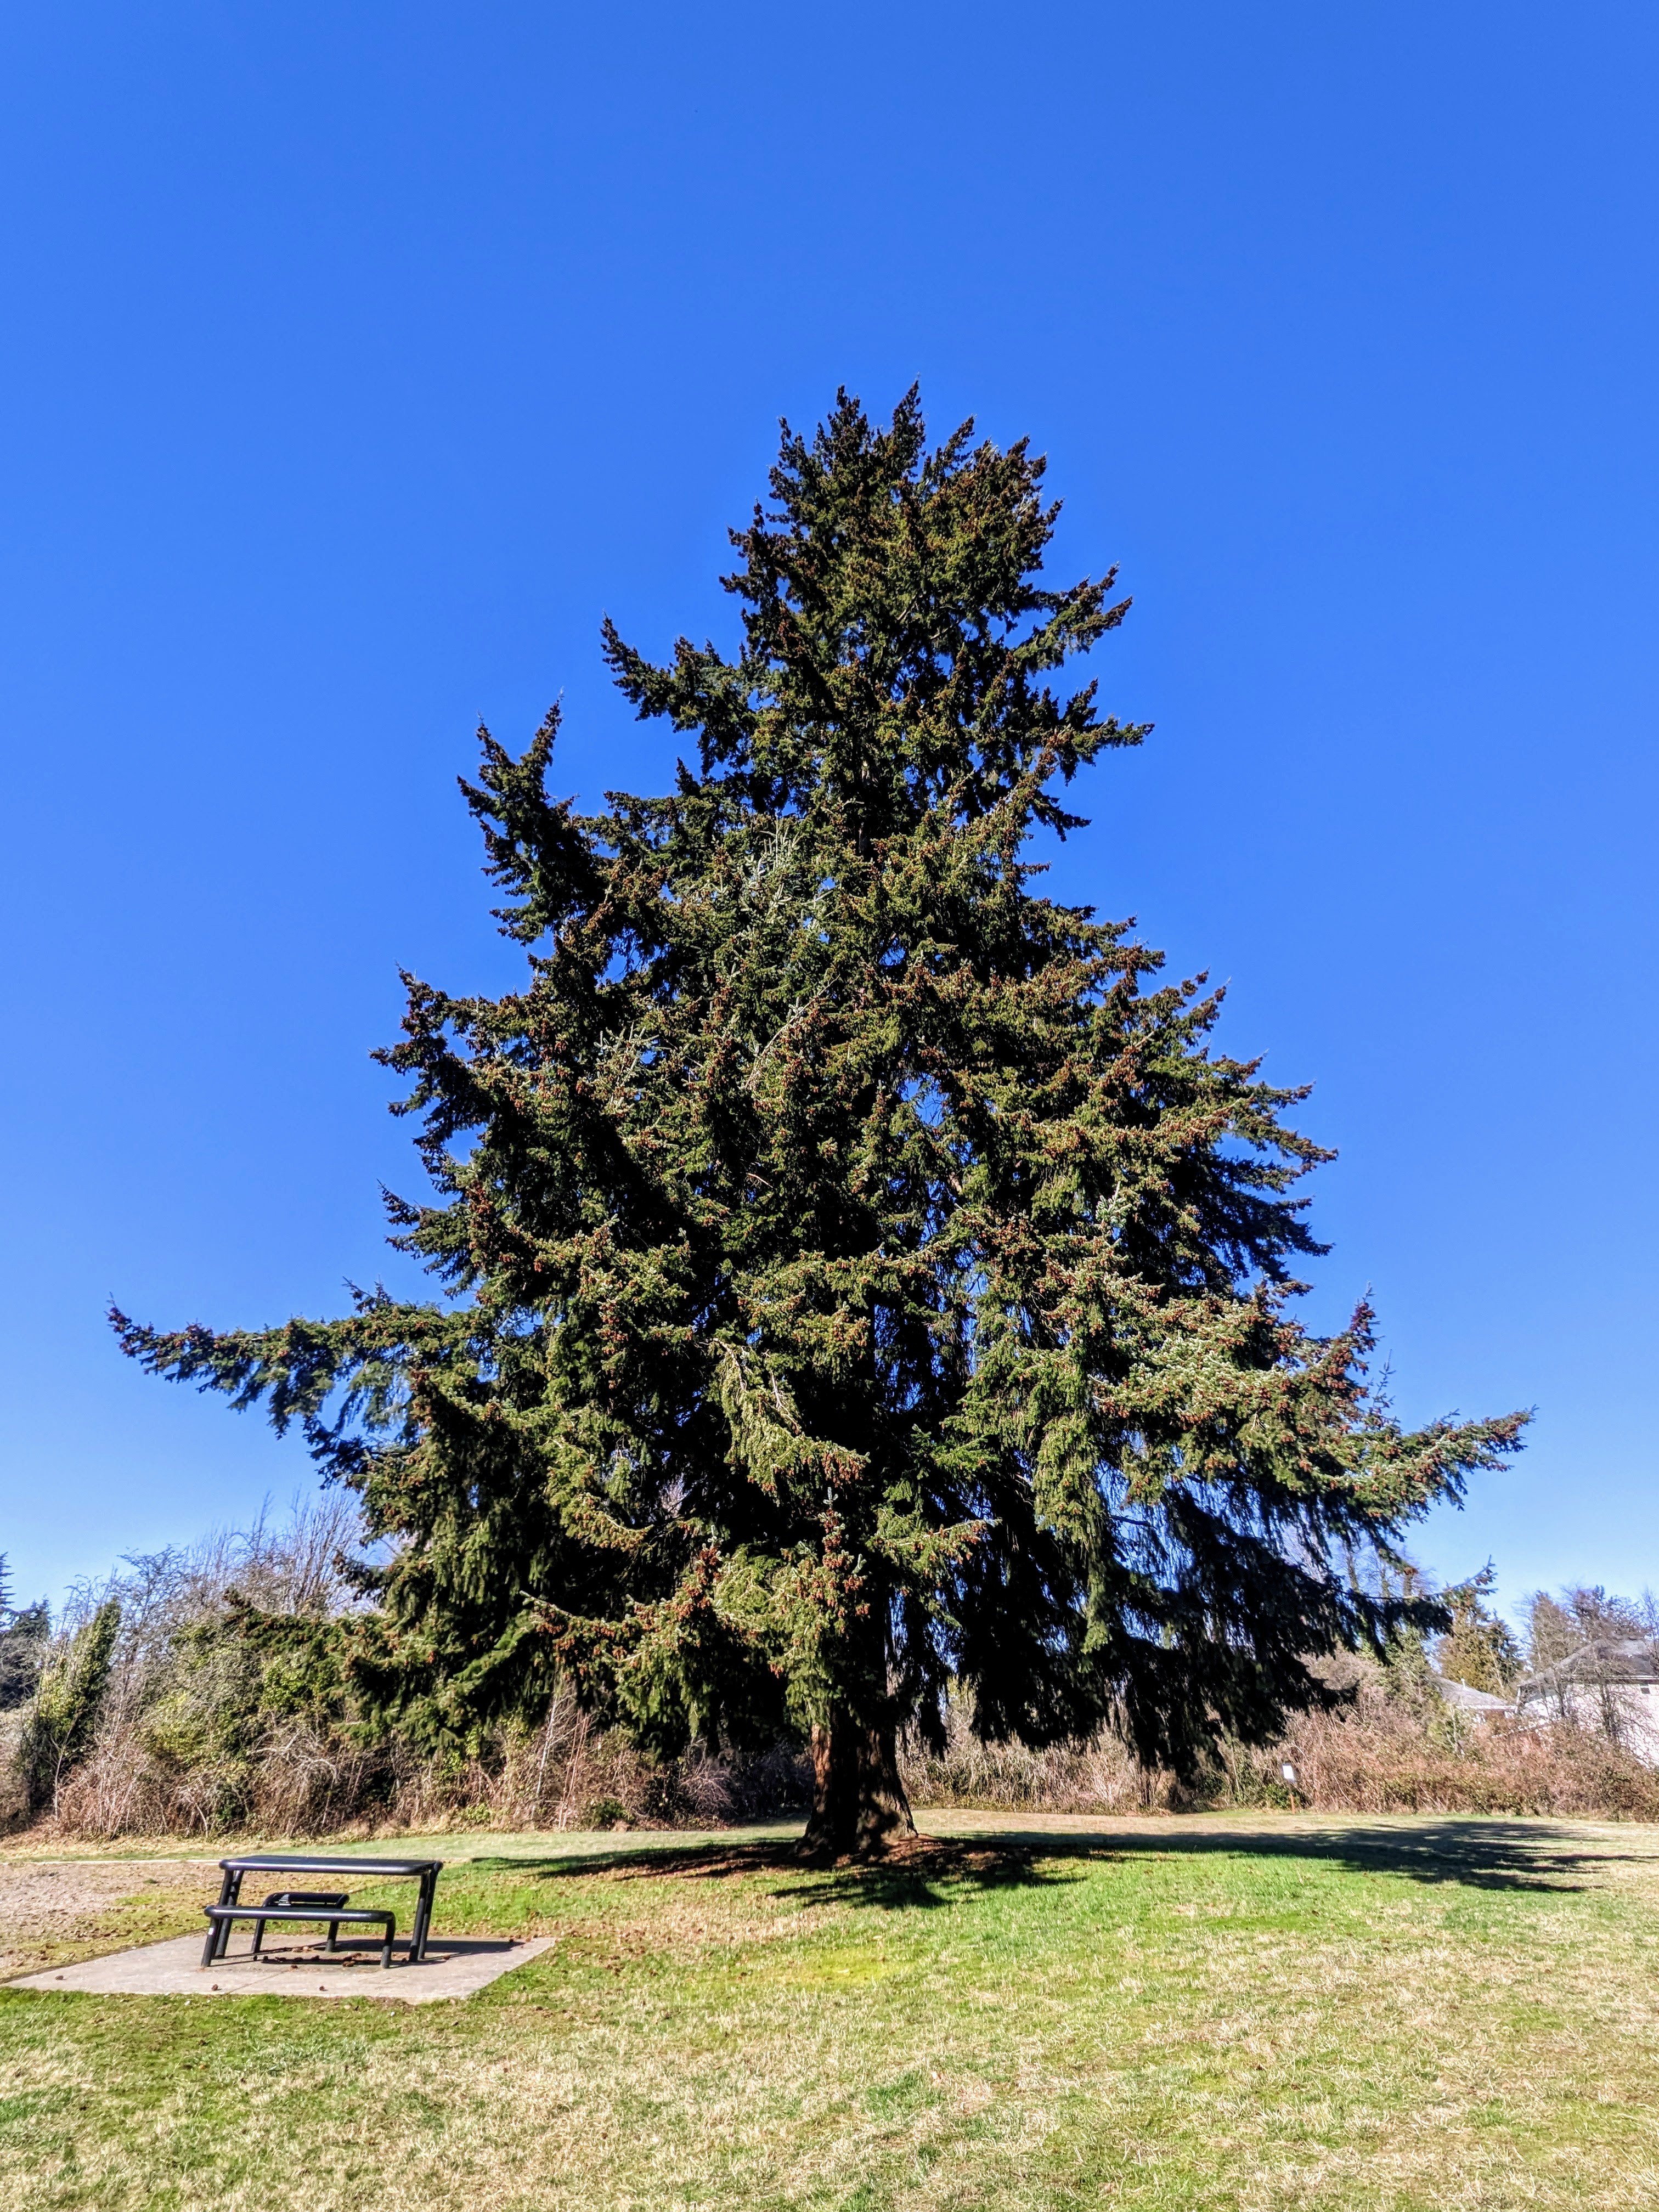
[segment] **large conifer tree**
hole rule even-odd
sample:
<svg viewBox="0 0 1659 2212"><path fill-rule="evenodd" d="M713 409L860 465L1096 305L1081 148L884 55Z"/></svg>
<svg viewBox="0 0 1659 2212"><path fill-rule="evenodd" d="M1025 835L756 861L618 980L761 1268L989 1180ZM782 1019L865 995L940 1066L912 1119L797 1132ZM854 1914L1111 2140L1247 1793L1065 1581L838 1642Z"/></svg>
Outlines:
<svg viewBox="0 0 1659 2212"><path fill-rule="evenodd" d="M735 659L685 641L658 667L605 628L607 659L628 698L693 746L665 797L614 796L593 816L548 795L557 714L516 759L486 733L472 806L528 972L515 996L458 999L410 978L404 1041L385 1057L409 1081L434 1203L392 1202L398 1237L440 1280L432 1303L364 1295L347 1317L252 1332L161 1334L115 1316L125 1347L152 1368L301 1422L323 1466L362 1490L373 1529L397 1541L355 1658L372 1698L436 1736L541 1705L560 1669L649 1745L798 1732L814 1751L814 1843L865 1850L909 1821L894 1756L902 1722L937 1735L947 1688L969 1692L977 1729L1040 1744L1114 1721L1144 1757L1190 1768L1218 1729L1259 1740L1320 1691L1309 1659L1388 1634L1401 1608L1368 1595L1343 1559L1380 1541L1515 1444L1520 1416L1404 1433L1364 1389L1370 1314L1322 1340L1293 1318L1294 1264L1316 1251L1292 1186L1322 1153L1281 1118L1297 1097L1206 1046L1218 996L1154 981L1159 961L1118 926L1042 896L1028 853L1033 830L1078 827L1056 793L1100 751L1142 738L1051 678L1120 622L1109 576L1054 592L1039 580L1054 522L1039 459L955 435L930 453L914 393L880 430L845 396L813 440L785 434L769 507L734 538L744 646Z"/></svg>

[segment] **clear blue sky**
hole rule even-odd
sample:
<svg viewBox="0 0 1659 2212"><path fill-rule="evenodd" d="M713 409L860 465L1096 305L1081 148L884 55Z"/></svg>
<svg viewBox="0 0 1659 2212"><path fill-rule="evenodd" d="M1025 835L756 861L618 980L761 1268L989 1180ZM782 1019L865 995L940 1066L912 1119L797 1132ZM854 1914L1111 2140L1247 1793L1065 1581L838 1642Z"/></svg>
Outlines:
<svg viewBox="0 0 1659 2212"><path fill-rule="evenodd" d="M884 410L917 377L933 424L1035 439L1066 503L1058 567L1121 566L1135 611L1096 661L1109 705L1158 726L1145 750L1097 770L1060 881L1231 988L1226 1042L1316 1087L1304 1123L1342 1155L1318 1180L1320 1321L1373 1287L1401 1413L1540 1408L1522 1462L1420 1532L1424 1560L1449 1577L1496 1555L1508 1601L1538 1582L1658 1583L1654 1036L1659 15L1650 5L1540 5L722 6L68 4L0 26L3 727L4 1265L0 1269L0 1538L28 1595L307 1486L302 1449L123 1362L101 1318L107 1297L157 1322L253 1323L338 1308L342 1282L386 1270L376 1186L419 1187L371 1048L396 1034L399 962L459 988L508 979L454 783L480 715L514 740L563 691L565 787L660 787L668 750L607 691L596 647L602 611L647 650L732 625L714 579L771 457L779 413L810 423L842 382Z"/></svg>

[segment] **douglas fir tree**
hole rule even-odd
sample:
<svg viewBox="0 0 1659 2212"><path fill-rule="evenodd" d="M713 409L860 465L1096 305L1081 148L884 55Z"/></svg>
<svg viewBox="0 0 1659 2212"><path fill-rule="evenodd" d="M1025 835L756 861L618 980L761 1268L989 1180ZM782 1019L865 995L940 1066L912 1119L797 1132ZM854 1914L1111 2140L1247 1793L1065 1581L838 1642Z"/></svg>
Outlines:
<svg viewBox="0 0 1659 2212"><path fill-rule="evenodd" d="M1206 1049L1218 998L1152 982L1159 960L1115 925L1040 896L1030 835L1079 826L1055 793L1100 751L1142 738L1050 679L1121 621L1109 576L1051 592L1038 580L1056 509L1042 499L1042 460L955 435L931 453L914 393L880 430L845 396L811 441L786 434L768 510L734 538L744 647L735 659L685 641L658 667L605 629L608 662L638 711L694 742L665 797L614 796L594 815L548 796L556 714L516 760L486 733L471 806L528 971L516 996L459 999L410 979L404 1041L384 1057L408 1081L435 1203L392 1202L398 1241L438 1279L430 1303L364 1295L347 1317L248 1332L162 1334L114 1316L125 1347L150 1368L301 1422L319 1462L362 1492L371 1529L396 1541L352 1662L370 1701L437 1740L544 1707L559 1672L648 1747L797 1735L812 1748L815 1847L866 1851L910 1823L894 1754L902 1723L937 1739L946 1694L966 1697L979 1732L1037 1745L1115 1723L1143 1758L1190 1770L1218 1729L1259 1741L1322 1692L1309 1660L1442 1615L1368 1596L1341 1566L1514 1448L1522 1416L1403 1432L1364 1390L1369 1311L1333 1339L1310 1337L1290 1313L1294 1262L1316 1251L1292 1186L1322 1154L1280 1119L1298 1096Z"/></svg>

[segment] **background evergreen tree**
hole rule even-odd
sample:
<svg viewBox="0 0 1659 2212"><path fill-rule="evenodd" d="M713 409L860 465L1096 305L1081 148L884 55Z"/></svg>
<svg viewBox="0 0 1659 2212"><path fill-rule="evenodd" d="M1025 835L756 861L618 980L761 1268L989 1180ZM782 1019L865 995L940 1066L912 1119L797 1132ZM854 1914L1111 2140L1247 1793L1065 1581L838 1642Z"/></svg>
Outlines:
<svg viewBox="0 0 1659 2212"><path fill-rule="evenodd" d="M100 1604L73 1637L47 1658L21 1738L19 1760L32 1810L52 1804L62 1779L90 1750L107 1692L121 1614L119 1604L112 1601Z"/></svg>
<svg viewBox="0 0 1659 2212"><path fill-rule="evenodd" d="M18 1608L13 1602L11 1577L6 1555L0 1553L0 1713L26 1705L34 1696L50 1637L48 1609L44 1600L29 1607Z"/></svg>
<svg viewBox="0 0 1659 2212"><path fill-rule="evenodd" d="M1432 1644L1434 1660L1442 1674L1474 1688L1505 1698L1511 1697L1523 1671L1521 1645L1511 1627L1488 1603L1496 1588L1496 1568L1490 1560L1476 1575L1443 1591L1441 1601L1450 1617L1450 1626Z"/></svg>
<svg viewBox="0 0 1659 2212"><path fill-rule="evenodd" d="M744 646L734 659L684 639L659 667L605 629L605 653L626 696L696 749L663 797L616 795L594 816L548 795L556 714L516 759L486 733L472 806L527 974L515 995L459 999L410 978L404 1041L386 1057L408 1079L435 1203L392 1203L398 1239L443 1285L431 1304L364 1294L346 1317L254 1332L161 1334L114 1316L126 1348L151 1368L302 1422L321 1464L362 1490L373 1532L398 1539L354 1662L370 1695L436 1736L545 1703L558 1668L647 1744L799 1730L814 1752L814 1844L864 1850L909 1821L893 1752L905 1719L936 1739L951 1684L970 1689L976 1727L1036 1745L1116 1722L1144 1758L1190 1769L1219 1729L1256 1741L1322 1692L1307 1659L1443 1615L1361 1592L1331 1566L1341 1547L1380 1541L1515 1444L1522 1416L1404 1432L1365 1392L1368 1310L1333 1339L1310 1337L1291 1313L1291 1264L1316 1250L1292 1186L1322 1154L1281 1118L1297 1097L1207 1046L1218 996L1154 981L1159 960L1120 926L1042 896L1030 837L1079 826L1057 794L1099 751L1142 738L1050 679L1121 620L1109 576L1050 591L1040 580L1054 520L1037 458L954 435L930 453L914 392L880 429L846 396L811 441L786 432L768 509L734 538Z"/></svg>

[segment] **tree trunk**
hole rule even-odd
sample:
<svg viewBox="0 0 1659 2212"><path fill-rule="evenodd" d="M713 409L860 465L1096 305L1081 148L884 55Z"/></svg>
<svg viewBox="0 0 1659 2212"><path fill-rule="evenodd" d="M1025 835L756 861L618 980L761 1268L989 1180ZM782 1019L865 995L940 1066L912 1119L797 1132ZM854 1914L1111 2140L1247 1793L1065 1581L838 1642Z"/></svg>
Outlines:
<svg viewBox="0 0 1659 2212"><path fill-rule="evenodd" d="M894 1726L867 1727L840 1711L827 1724L812 1726L811 1747L814 1773L813 1806L801 1846L805 1852L837 1857L878 1855L895 1836L914 1834L915 1824L898 1770Z"/></svg>

